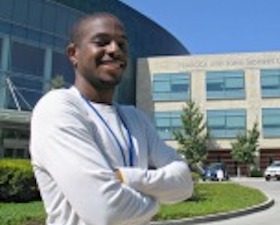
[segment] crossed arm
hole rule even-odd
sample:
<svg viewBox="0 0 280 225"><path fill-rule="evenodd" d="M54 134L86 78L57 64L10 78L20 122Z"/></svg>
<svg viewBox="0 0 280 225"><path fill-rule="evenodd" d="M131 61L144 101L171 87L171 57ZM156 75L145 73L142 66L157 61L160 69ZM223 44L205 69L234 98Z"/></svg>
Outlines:
<svg viewBox="0 0 280 225"><path fill-rule="evenodd" d="M155 170L144 170L136 168L118 168L125 179L121 183L116 174L108 164L92 137L93 129L77 109L71 103L59 98L53 96L47 99L49 107L38 107L33 114L32 129L31 150L34 166L40 169L37 176L43 173L49 177L51 181L50 184L38 184L43 191L42 197L51 203L46 205L48 211L57 203L55 198L49 199L50 195L55 196L63 196L69 203L73 209L86 224L112 225L115 224L139 224L149 220L157 211L159 202L174 202L185 199L191 195L192 189L192 184L187 165L179 158L170 163L163 162L167 157L171 158L177 156L170 148L166 152L166 156L162 158L161 162L157 162L159 168ZM55 185L55 193L44 193L44 190L50 190L43 186ZM152 158L157 158L157 152L154 152Z"/></svg>
<svg viewBox="0 0 280 225"><path fill-rule="evenodd" d="M139 120L139 124L142 124L142 129L146 135L147 144L149 149L149 165L156 169L144 169L132 167L123 167L119 168L119 174L124 184L140 192L153 197L160 203L175 203L191 197L193 190L193 183L189 169L185 159L172 148L166 145L159 137L154 127L142 112L136 109L132 109L137 117L133 120Z"/></svg>

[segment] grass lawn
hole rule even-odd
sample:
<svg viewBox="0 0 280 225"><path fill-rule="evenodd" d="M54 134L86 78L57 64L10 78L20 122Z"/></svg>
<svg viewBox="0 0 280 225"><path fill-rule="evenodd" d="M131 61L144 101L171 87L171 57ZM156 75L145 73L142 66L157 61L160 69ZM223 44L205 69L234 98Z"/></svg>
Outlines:
<svg viewBox="0 0 280 225"><path fill-rule="evenodd" d="M266 197L260 191L231 182L217 183L219 182L212 183L197 183L195 196L190 200L174 205L163 205L159 213L154 218L154 220L164 220L198 216L210 214L235 210L258 204L265 201ZM31 202L29 203L0 203L0 225L43 225L45 216L42 203L40 202Z"/></svg>
<svg viewBox="0 0 280 225"><path fill-rule="evenodd" d="M207 215L222 212L226 212L244 208L262 203L267 199L263 193L258 190L243 186L235 183L227 182L222 183L214 182L209 183L200 183L196 186L195 195L192 199L178 204L172 205L162 205L159 213L155 216L154 220L164 220L184 218L191 217Z"/></svg>
<svg viewBox="0 0 280 225"><path fill-rule="evenodd" d="M44 221L45 215L42 202L38 201L37 202L21 203L0 203L0 225L39 225L44 224Z"/></svg>

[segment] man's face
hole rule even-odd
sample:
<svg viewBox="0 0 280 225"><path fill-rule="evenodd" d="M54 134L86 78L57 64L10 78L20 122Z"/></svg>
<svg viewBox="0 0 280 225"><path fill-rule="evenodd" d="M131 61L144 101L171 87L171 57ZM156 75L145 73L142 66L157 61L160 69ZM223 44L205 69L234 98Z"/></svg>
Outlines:
<svg viewBox="0 0 280 225"><path fill-rule="evenodd" d="M100 90L107 89L112 89L121 81L122 75L127 65L128 51L128 42L122 25L119 21L112 17L105 16L88 20L83 23L81 42L76 44L73 56L72 56L76 63L76 72L78 76L81 76L95 88Z"/></svg>

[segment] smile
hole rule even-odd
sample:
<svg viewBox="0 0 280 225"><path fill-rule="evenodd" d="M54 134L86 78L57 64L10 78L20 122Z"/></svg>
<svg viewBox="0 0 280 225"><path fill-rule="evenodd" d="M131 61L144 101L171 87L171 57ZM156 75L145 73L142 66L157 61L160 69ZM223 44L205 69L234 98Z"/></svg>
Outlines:
<svg viewBox="0 0 280 225"><path fill-rule="evenodd" d="M103 65L107 67L107 66L111 68L120 69L124 69L124 68L126 64L125 62L118 60L111 60L109 61L103 61L99 64Z"/></svg>

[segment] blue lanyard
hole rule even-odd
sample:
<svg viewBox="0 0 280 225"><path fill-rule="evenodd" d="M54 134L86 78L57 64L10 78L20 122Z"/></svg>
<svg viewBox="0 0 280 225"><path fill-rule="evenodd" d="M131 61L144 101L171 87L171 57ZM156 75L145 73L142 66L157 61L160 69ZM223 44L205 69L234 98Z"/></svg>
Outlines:
<svg viewBox="0 0 280 225"><path fill-rule="evenodd" d="M131 167L133 166L133 155L134 147L131 133L126 124L123 120L124 119L120 116L121 121L126 129L129 141L129 164L126 161L125 152L120 142L114 132L107 123L104 118L90 102L88 98L82 95L82 96L86 102L95 113L105 126L112 136L116 142L118 146L122 156L125 167L129 165ZM118 108L117 109L118 114L120 114L118 111L119 111Z"/></svg>

